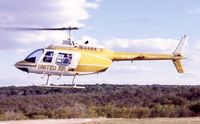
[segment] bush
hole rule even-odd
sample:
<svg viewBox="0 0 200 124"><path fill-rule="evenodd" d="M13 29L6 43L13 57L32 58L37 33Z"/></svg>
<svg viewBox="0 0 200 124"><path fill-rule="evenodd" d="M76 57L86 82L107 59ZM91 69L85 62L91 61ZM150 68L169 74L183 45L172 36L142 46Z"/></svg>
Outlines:
<svg viewBox="0 0 200 124"><path fill-rule="evenodd" d="M200 86L179 86L149 85L144 86L136 85L113 85L104 84L100 85L87 85L85 89L67 89L55 88L33 87L0 87L0 119L3 120L33 119L56 118L74 118L97 117L120 118L137 118L160 117L184 117L199 116L200 108L200 101L199 103L200 95Z"/></svg>
<svg viewBox="0 0 200 124"><path fill-rule="evenodd" d="M5 112L5 113L0 115L0 121L14 120L24 120L28 118L22 113L9 112Z"/></svg>
<svg viewBox="0 0 200 124"><path fill-rule="evenodd" d="M39 115L32 115L31 119L47 119L48 117L48 116L37 114Z"/></svg>
<svg viewBox="0 0 200 124"><path fill-rule="evenodd" d="M151 113L151 117L177 117L178 116L176 112L176 109L174 105L158 105L154 107Z"/></svg>
<svg viewBox="0 0 200 124"><path fill-rule="evenodd" d="M144 118L149 117L151 112L149 108L131 107L133 108L127 107L117 107L113 105L107 105L105 106L93 107L93 108L89 110L92 111L93 117L97 116L98 117L116 118Z"/></svg>
<svg viewBox="0 0 200 124"><path fill-rule="evenodd" d="M199 102L197 103L196 103L190 106L190 110L196 114L200 114L200 102Z"/></svg>

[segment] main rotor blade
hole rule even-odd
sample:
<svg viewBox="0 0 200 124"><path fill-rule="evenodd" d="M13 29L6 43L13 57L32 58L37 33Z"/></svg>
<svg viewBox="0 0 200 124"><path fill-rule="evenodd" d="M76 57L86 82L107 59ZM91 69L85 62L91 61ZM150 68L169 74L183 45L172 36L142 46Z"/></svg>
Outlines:
<svg viewBox="0 0 200 124"><path fill-rule="evenodd" d="M15 31L57 31L72 30L77 30L80 28L76 27L68 27L54 28L42 28L28 27L0 27L0 30Z"/></svg>

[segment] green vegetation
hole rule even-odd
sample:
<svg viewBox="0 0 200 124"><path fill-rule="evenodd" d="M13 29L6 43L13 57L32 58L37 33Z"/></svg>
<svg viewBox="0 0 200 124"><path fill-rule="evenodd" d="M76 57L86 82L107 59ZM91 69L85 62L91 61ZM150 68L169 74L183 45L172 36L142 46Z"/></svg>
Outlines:
<svg viewBox="0 0 200 124"><path fill-rule="evenodd" d="M33 86L29 87L0 87L0 120L8 120L31 119L40 119L53 118L57 119L62 118L93 118L97 117L118 118L138 118L161 117L195 117L200 116L200 86L182 86L152 85L111 85L104 84L100 85L86 85L86 89L75 89L53 88L45 88Z"/></svg>

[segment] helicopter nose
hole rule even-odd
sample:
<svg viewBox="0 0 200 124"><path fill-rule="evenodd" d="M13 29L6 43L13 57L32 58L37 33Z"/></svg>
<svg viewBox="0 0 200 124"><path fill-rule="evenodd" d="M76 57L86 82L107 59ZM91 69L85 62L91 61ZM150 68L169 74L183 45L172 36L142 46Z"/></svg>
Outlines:
<svg viewBox="0 0 200 124"><path fill-rule="evenodd" d="M22 71L29 73L28 69L26 65L27 65L25 61L23 60L24 61L20 61L15 64L15 67Z"/></svg>

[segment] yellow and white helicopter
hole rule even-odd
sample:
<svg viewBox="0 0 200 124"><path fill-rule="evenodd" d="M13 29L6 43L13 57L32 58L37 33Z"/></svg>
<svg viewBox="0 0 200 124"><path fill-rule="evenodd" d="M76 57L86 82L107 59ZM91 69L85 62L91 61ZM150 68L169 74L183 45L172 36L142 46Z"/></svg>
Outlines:
<svg viewBox="0 0 200 124"><path fill-rule="evenodd" d="M90 46L90 41L85 41L84 44L80 44L77 42L71 40L71 30L78 30L78 27L49 28L29 28L4 28L10 30L28 30L32 31L36 30L43 31L56 31L60 30L65 31L69 31L69 36L68 40L64 40L62 44L55 44L51 45L46 48L42 49L38 49L33 52L27 56L24 60L20 61L15 64L16 68L29 73L33 73L47 75L47 81L45 86L50 87L49 81L49 77L53 75L61 76L74 76L72 82L72 88L84 88L82 87L78 87L74 81L75 77L79 75L86 75L100 73L105 71L111 66L112 62L119 61L127 61L150 60L172 60L176 68L179 73L184 73L184 71L180 60L185 59L181 53L182 49L187 38L186 35L182 37L180 42L175 50L172 54L159 54L139 53L119 52L115 52L111 50L102 47L98 47Z"/></svg>

